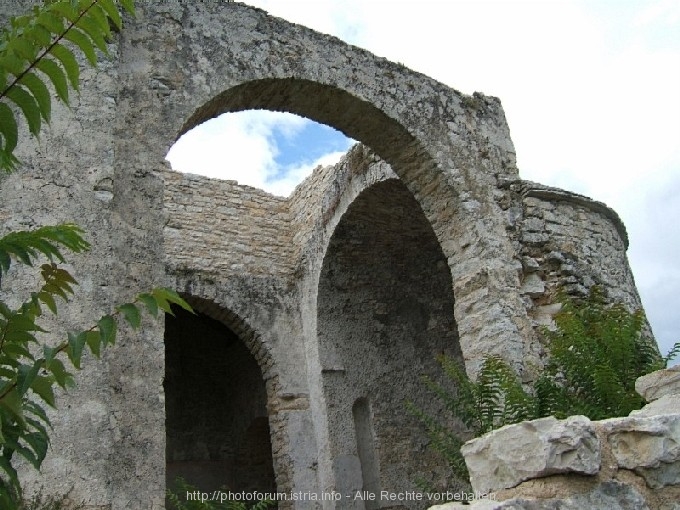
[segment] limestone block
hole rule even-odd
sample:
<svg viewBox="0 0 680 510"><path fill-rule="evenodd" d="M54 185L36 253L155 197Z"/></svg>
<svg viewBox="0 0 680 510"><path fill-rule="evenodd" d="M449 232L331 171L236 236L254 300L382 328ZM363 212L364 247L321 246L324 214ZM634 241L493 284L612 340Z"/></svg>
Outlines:
<svg viewBox="0 0 680 510"><path fill-rule="evenodd" d="M504 488L511 488L526 480L555 474L571 472L592 475L600 470L600 443L593 426L589 419L583 416L572 416L563 421L550 417L507 426L467 442L461 449L470 473L471 483L475 491L483 493Z"/></svg>
<svg viewBox="0 0 680 510"><path fill-rule="evenodd" d="M650 402L669 394L680 394L680 364L671 368L657 371L638 378L635 384L635 389L646 401Z"/></svg>
<svg viewBox="0 0 680 510"><path fill-rule="evenodd" d="M522 294L526 294L532 297L537 297L543 295L545 289L545 285L543 281L538 274L534 273L530 273L525 278L520 291Z"/></svg>
<svg viewBox="0 0 680 510"><path fill-rule="evenodd" d="M650 508L644 498L634 487L619 482L612 481L602 483L587 493L564 498L554 498L542 500L516 498L504 501L478 500L468 506L461 503L450 503L431 507L430 510L455 510L459 509L480 510L574 510L593 509L622 510L646 510Z"/></svg>
<svg viewBox="0 0 680 510"><path fill-rule="evenodd" d="M630 416L634 416L638 417L649 416L675 414L680 414L680 394L674 394L672 395L665 395L648 404L639 410L635 410L630 413Z"/></svg>
<svg viewBox="0 0 680 510"><path fill-rule="evenodd" d="M640 417L634 416L605 420L601 422L617 464L622 468L633 470L645 479L648 485L653 488L659 488L671 485L680 485L680 415L644 416Z"/></svg>

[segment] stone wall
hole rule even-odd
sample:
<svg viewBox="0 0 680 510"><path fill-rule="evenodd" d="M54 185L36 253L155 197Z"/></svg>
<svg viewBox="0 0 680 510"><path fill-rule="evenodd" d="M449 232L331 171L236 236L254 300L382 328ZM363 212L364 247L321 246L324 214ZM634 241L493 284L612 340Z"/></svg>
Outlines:
<svg viewBox="0 0 680 510"><path fill-rule="evenodd" d="M291 274L293 244L291 223L287 201L255 188L239 185L233 181L210 180L189 174L165 172L164 200L167 220L164 230L167 263L173 270L185 270L215 272L223 274L242 274L275 276Z"/></svg>
<svg viewBox="0 0 680 510"><path fill-rule="evenodd" d="M628 239L625 227L616 213L604 204L581 195L527 181L503 181L499 187L506 192L499 197L499 202L506 213L508 232L516 244L518 261L521 265L521 280L520 293L534 329L552 325L552 317L561 309L555 295L561 290L571 297L585 297L592 286L597 285L604 290L609 301L621 301L631 310L642 307L626 254ZM544 360L543 336L538 334L525 343L525 360ZM537 374L529 368L522 374L525 381L534 380ZM648 326L647 333L652 334Z"/></svg>
<svg viewBox="0 0 680 510"><path fill-rule="evenodd" d="M432 507L441 510L458 508L499 509L541 509L564 508L651 509L668 510L677 509L680 498L680 366L652 373L637 380L636 389L650 403L640 410L632 412L629 416L592 422L583 416L573 416L562 421L551 417L507 426L470 441L461 448L470 472L473 490L488 497L467 507L456 503Z"/></svg>

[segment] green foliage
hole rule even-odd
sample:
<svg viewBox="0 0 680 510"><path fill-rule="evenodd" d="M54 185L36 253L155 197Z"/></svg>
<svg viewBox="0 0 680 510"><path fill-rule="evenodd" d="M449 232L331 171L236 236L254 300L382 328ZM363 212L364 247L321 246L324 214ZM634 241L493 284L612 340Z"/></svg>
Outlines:
<svg viewBox="0 0 680 510"><path fill-rule="evenodd" d="M18 112L25 119L29 132L37 137L44 122L50 121L53 98L46 83L50 83L59 100L68 105L70 89L78 90L80 70L74 50L81 52L93 67L97 62L97 49L107 55L107 41L111 36L111 29L119 30L122 25L120 6L132 15L134 11L134 0L46 0L43 5L34 6L31 12L11 19L8 27L0 33L0 169L8 172L14 170L19 162L13 154L18 142Z"/></svg>
<svg viewBox="0 0 680 510"><path fill-rule="evenodd" d="M490 356L485 358L479 372L477 381L473 381L467 376L464 366L457 361L445 356L439 356L438 360L448 378L454 383L455 389L453 393L426 376L423 380L428 388L434 392L445 405L446 409L467 428L469 435L475 437L507 424L535 418L537 410L534 398L525 392L514 371L500 357ZM462 438L438 420L412 405L408 404L409 411L420 419L425 426L433 448L443 456L457 479L469 484L469 475L460 448L464 442Z"/></svg>
<svg viewBox="0 0 680 510"><path fill-rule="evenodd" d="M252 505L242 501L236 501L230 500L226 497L230 490L224 488L219 491L207 492L201 491L184 480L179 476L175 481L175 485L172 490L168 489L166 493L168 503L171 510L263 510L275 506L275 501L269 500L262 500Z"/></svg>
<svg viewBox="0 0 680 510"><path fill-rule="evenodd" d="M476 437L505 425L552 415L558 418L582 414L594 420L627 415L633 410L641 408L645 402L635 391L634 384L638 377L662 368L680 352L680 342L676 344L666 357L661 357L652 341L641 334L645 321L642 311L629 312L621 302L609 306L601 289L594 287L586 300L575 301L564 295L558 296L563 308L555 317L555 329L543 329L548 341L548 361L545 372L532 387L525 389L510 366L498 356L485 357L476 382L469 379L463 366L453 359L440 356L439 361L455 388L453 394L427 377L423 380L445 405L450 414L466 426L471 436ZM422 420L431 440L431 446L446 460L455 476L462 480L470 480L460 448L464 440L438 420L409 404L408 409Z"/></svg>
<svg viewBox="0 0 680 510"><path fill-rule="evenodd" d="M642 310L629 312L621 302L608 306L601 288L593 287L587 299L580 303L561 295L562 309L555 317L556 328L542 330L548 341L549 360L544 374L535 385L541 416L553 415L559 418L577 414L585 415L594 420L626 415L644 405L644 399L635 392L635 381L638 377L665 367L667 360L661 357L652 341L641 333L645 320Z"/></svg>
<svg viewBox="0 0 680 510"><path fill-rule="evenodd" d="M112 313L101 318L87 330L68 332L66 340L52 344L39 341L39 335L46 332L37 321L45 313L57 314L57 301L68 301L74 294L77 283L70 273L53 262L41 265L42 286L17 307L13 309L0 300L0 508L9 509L18 507L21 489L14 463L18 454L38 470L47 452L50 423L44 406L56 407L55 386L66 390L73 385L73 374L68 371L67 365L80 370L84 353L88 351L98 357L104 348L114 344L121 321L136 329L142 325L142 310L156 318L160 310L171 313L171 305L176 304L187 310L192 310L173 290L161 288L141 294L131 302L118 305ZM45 227L29 232L13 232L0 239L0 254L4 254L2 270L9 268L12 260L31 266L41 254L53 259L64 260L60 250L65 248L75 252L82 252L88 245L78 228L71 224L52 227Z"/></svg>

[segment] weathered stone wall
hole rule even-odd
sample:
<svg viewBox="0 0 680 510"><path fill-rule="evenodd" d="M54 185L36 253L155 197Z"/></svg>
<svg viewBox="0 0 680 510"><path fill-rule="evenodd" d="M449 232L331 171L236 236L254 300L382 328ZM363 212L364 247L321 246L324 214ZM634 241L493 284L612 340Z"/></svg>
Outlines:
<svg viewBox="0 0 680 510"><path fill-rule="evenodd" d="M232 181L209 180L189 174L165 172L164 200L167 220L164 230L166 262L172 271L185 270L212 272L222 274L241 274L290 277L293 260L293 243L289 210L287 200L247 186L240 186Z"/></svg>
<svg viewBox="0 0 680 510"><path fill-rule="evenodd" d="M651 403L625 417L592 422L583 416L573 416L565 420L557 420L551 417L507 426L466 443L462 449L470 473L472 486L477 493L487 495L488 499L464 507L456 503L433 507L439 510L452 510L456 508L503 509L601 508L616 509L649 509L676 510L680 495L680 368L675 368L651 373L638 379L635 389Z"/></svg>
<svg viewBox="0 0 680 510"><path fill-rule="evenodd" d="M526 181L518 180L501 183L501 188L507 192L498 199L506 214L508 232L516 244L522 269L520 292L533 327L549 326L561 306L555 300L559 289L573 297L584 297L593 285L601 286L610 301L622 301L632 310L642 307L626 254L628 239L625 227L616 213L604 204L574 193ZM544 349L540 342L543 337L539 334L525 343L525 359L543 359ZM523 374L526 382L537 376L529 369Z"/></svg>

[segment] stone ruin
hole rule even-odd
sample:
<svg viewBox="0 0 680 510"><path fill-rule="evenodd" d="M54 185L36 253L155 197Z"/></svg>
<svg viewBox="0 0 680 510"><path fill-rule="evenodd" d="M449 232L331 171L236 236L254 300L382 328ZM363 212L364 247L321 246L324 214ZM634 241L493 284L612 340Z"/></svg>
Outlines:
<svg viewBox="0 0 680 510"><path fill-rule="evenodd" d="M206 491L226 484L233 489L317 494L416 490L417 477L440 484L446 475L417 420L404 410L407 399L433 414L442 410L420 381L422 375L442 380L435 356L444 353L461 359L473 377L486 354L498 354L513 365L526 383L535 379L545 356L539 329L557 312L553 291L561 286L578 295L596 283L633 309L642 306L626 259L627 235L616 213L603 204L569 192L521 180L500 100L477 93L469 97L429 78L350 45L238 3L213 1L146 0L138 2L137 13L110 44L110 55L97 70L83 70L81 91L67 108L58 107L40 141L24 140L18 152L23 169L0 180L1 214L4 230L75 221L87 231L92 251L73 260L73 270L81 285L78 299L63 309L55 331L84 326L139 292L162 284L178 290L198 312L146 323L140 332L124 331L116 347L84 365L77 389L60 398L60 411L54 414L53 443L40 475L27 469L24 479L52 494L67 494L97 509L164 509L166 482L180 474ZM171 172L164 156L177 138L191 128L222 113L253 109L291 112L331 126L360 141L335 167L319 168L286 199L237 183ZM280 508L386 508L390 503L344 501L287 501ZM33 289L34 280L16 275L16 290ZM7 15L23 12L31 0L9 5ZM408 502L404 508L421 508L424 504Z"/></svg>

